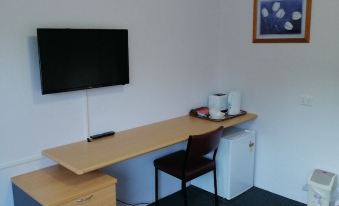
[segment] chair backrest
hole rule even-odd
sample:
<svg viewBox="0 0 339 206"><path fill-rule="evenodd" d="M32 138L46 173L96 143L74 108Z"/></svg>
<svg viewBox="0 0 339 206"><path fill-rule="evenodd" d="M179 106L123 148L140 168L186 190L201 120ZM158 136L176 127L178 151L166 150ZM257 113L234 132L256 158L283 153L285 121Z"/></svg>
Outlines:
<svg viewBox="0 0 339 206"><path fill-rule="evenodd" d="M216 152L220 141L220 139L223 133L223 127L219 127L219 128L213 131L204 134L198 135L193 135L189 137L187 146L186 155L186 162L188 162L193 159L199 157L203 156L213 151L214 151L213 159L215 159Z"/></svg>

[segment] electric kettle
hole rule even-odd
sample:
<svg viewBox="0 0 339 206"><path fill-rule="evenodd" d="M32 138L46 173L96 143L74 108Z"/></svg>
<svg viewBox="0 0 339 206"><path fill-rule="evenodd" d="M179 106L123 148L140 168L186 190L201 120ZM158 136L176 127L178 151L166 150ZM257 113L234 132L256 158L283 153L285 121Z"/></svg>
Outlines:
<svg viewBox="0 0 339 206"><path fill-rule="evenodd" d="M240 113L241 101L241 96L240 92L234 91L232 91L228 93L228 115L236 115Z"/></svg>

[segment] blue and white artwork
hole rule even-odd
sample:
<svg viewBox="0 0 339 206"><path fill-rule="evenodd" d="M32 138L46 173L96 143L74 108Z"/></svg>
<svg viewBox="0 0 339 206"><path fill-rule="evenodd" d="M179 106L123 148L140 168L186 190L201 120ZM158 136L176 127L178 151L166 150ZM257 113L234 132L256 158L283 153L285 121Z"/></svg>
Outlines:
<svg viewBox="0 0 339 206"><path fill-rule="evenodd" d="M301 35L302 33L304 13L303 12L304 4L304 0L263 0L259 2L260 16L259 21L260 25L260 29L259 34L262 35Z"/></svg>

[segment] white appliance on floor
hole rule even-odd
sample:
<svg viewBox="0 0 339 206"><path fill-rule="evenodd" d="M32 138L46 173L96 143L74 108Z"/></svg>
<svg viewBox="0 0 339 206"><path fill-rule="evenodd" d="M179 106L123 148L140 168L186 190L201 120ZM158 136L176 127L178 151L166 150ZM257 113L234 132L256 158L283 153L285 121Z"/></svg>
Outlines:
<svg viewBox="0 0 339 206"><path fill-rule="evenodd" d="M221 140L216 158L217 170L218 191L218 195L229 200L237 196L254 186L254 172L255 150L255 131L249 130L244 130L236 128L229 128L225 130L223 138ZM214 193L213 178L213 173L211 172L191 181L191 184L209 192Z"/></svg>

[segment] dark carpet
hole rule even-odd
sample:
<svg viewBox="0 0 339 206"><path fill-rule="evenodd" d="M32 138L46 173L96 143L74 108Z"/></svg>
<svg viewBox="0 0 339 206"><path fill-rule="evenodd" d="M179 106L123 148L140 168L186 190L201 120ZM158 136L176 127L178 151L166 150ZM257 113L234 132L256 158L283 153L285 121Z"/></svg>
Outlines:
<svg viewBox="0 0 339 206"><path fill-rule="evenodd" d="M225 199L219 198L219 206L304 206L306 205L286 198L272 193L255 187L254 187L249 190L241 195L229 201ZM199 188L193 186L187 187L188 197L188 206L214 206L214 195ZM183 198L182 193L178 192L171 195L160 200L159 206L183 206ZM149 206L154 206L154 204L150 204Z"/></svg>

